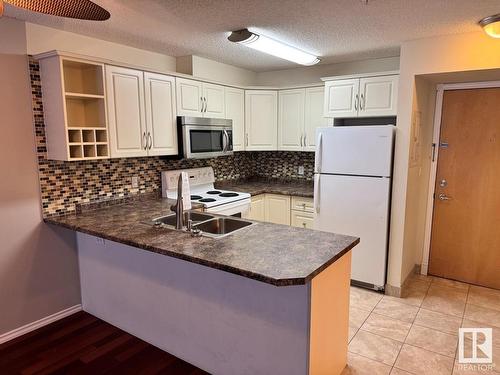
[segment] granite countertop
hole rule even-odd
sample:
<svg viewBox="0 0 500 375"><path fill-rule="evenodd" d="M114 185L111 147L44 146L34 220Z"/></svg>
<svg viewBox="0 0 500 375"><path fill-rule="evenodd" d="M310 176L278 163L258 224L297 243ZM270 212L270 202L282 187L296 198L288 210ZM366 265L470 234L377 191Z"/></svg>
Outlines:
<svg viewBox="0 0 500 375"><path fill-rule="evenodd" d="M223 238L192 237L189 233L151 226L143 222L170 213L169 207L173 201L156 197L148 197L144 199L127 201L123 203L102 208L69 215L45 218L46 222L113 241L133 246L145 250L185 260L278 286L304 285L355 246L360 238L275 224L259 222Z"/></svg>
<svg viewBox="0 0 500 375"><path fill-rule="evenodd" d="M225 181L216 183L215 187L220 189L236 191L249 193L253 196L265 193L286 195L302 197L313 197L313 182L311 181L285 180L277 179L254 178L247 180Z"/></svg>

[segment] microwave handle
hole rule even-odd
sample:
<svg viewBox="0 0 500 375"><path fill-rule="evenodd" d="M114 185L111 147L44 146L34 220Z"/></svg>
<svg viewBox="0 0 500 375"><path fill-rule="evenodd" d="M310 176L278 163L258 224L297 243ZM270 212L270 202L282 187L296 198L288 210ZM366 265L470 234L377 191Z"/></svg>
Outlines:
<svg viewBox="0 0 500 375"><path fill-rule="evenodd" d="M229 145L229 136L226 130L223 130L223 152L226 152Z"/></svg>

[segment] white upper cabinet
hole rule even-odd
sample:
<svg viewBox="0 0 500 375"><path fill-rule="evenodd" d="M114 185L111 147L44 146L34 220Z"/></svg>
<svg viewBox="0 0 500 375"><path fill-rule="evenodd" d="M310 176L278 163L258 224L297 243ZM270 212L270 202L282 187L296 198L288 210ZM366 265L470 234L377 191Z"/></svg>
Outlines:
<svg viewBox="0 0 500 375"><path fill-rule="evenodd" d="M317 127L323 127L328 126L328 118L324 118L324 86L319 87L305 88L305 113L304 136L304 144L303 151L315 151L316 136L315 136Z"/></svg>
<svg viewBox="0 0 500 375"><path fill-rule="evenodd" d="M272 151L277 150L278 100L277 91L271 90L245 90L245 119L246 141L245 149L250 151L259 150L267 150Z"/></svg>
<svg viewBox="0 0 500 375"><path fill-rule="evenodd" d="M233 147L234 151L243 151L245 148L245 97L244 90L235 88L226 87L225 90L226 118L233 120Z"/></svg>
<svg viewBox="0 0 500 375"><path fill-rule="evenodd" d="M144 85L143 72L125 68L110 66L106 66L106 87L108 102L109 133L110 137L111 157L118 157L147 156L147 138L145 114L144 89Z"/></svg>
<svg viewBox="0 0 500 375"><path fill-rule="evenodd" d="M225 90L224 86L216 85L215 84L203 83L202 87L204 106L204 110L203 117L216 118L226 118L225 109Z"/></svg>
<svg viewBox="0 0 500 375"><path fill-rule="evenodd" d="M305 89L293 89L291 90L283 90L279 91L278 136L278 150L299 151L303 149L305 114Z"/></svg>
<svg viewBox="0 0 500 375"><path fill-rule="evenodd" d="M359 84L359 79L350 79L346 80L330 81L325 83L325 88L324 109L326 117L356 117L358 112Z"/></svg>
<svg viewBox="0 0 500 375"><path fill-rule="evenodd" d="M180 78L176 78L177 112L179 116L184 116L201 117L203 116L202 112L204 108L202 84L201 82L197 81Z"/></svg>
<svg viewBox="0 0 500 375"><path fill-rule="evenodd" d="M177 153L176 113L175 90L175 78L164 75L148 73L131 69L111 66L106 66L106 83L108 110L111 157L126 157L160 155L172 155Z"/></svg>
<svg viewBox="0 0 500 375"><path fill-rule="evenodd" d="M148 155L174 155L178 153L177 138L176 111L175 88L175 79L174 77L150 73L144 73L145 91L146 115L148 150Z"/></svg>
<svg viewBox="0 0 500 375"><path fill-rule="evenodd" d="M334 80L325 82L324 113L326 117L342 118L367 117L397 116L397 98L399 75L379 75L381 76Z"/></svg>
<svg viewBox="0 0 500 375"><path fill-rule="evenodd" d="M212 118L225 118L225 91L223 86L182 78L176 78L177 113L180 116L207 117Z"/></svg>
<svg viewBox="0 0 500 375"><path fill-rule="evenodd" d="M324 101L324 86L301 89L283 90L279 92L279 115L278 138L278 150L301 151L315 151L315 136L316 128L322 126L328 126L328 119L324 117L323 109Z"/></svg>
<svg viewBox="0 0 500 375"><path fill-rule="evenodd" d="M398 76L382 76L380 77L360 78L360 104L359 117L385 116L396 116L397 112Z"/></svg>

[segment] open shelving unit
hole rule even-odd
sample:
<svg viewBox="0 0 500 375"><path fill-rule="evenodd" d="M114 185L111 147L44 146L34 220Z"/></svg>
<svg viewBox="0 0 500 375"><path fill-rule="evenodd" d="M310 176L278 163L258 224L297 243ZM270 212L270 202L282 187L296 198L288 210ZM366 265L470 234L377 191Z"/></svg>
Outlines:
<svg viewBox="0 0 500 375"><path fill-rule="evenodd" d="M110 157L104 81L104 64L97 63L65 56L54 52L40 57L41 77L45 116L48 150L48 158L58 160L78 160L101 159Z"/></svg>

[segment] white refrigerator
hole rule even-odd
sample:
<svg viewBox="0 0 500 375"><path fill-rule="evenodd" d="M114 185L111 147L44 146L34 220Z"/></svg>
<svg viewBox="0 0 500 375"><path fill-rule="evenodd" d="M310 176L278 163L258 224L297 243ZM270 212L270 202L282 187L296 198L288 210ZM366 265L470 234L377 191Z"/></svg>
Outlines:
<svg viewBox="0 0 500 375"><path fill-rule="evenodd" d="M360 237L360 243L352 251L352 280L354 284L374 289L381 290L385 287L387 259L391 183L394 136L394 125L382 126L345 126L318 128L316 132L316 144L314 186L314 204L315 210L314 225L315 229Z"/></svg>

